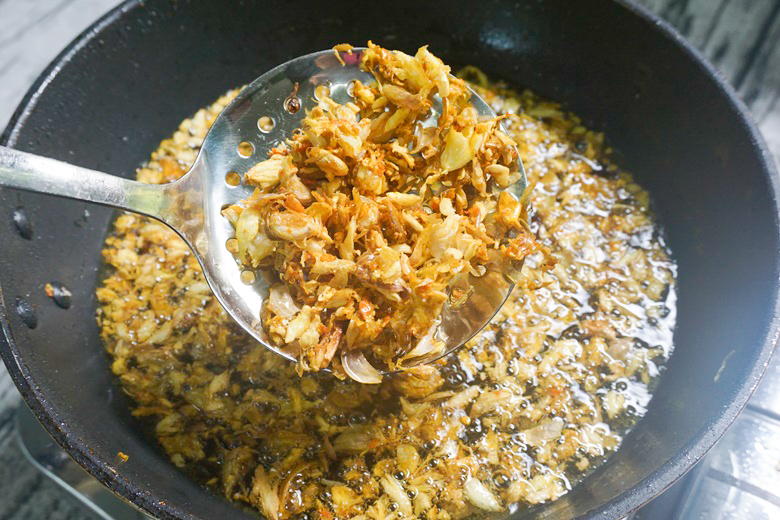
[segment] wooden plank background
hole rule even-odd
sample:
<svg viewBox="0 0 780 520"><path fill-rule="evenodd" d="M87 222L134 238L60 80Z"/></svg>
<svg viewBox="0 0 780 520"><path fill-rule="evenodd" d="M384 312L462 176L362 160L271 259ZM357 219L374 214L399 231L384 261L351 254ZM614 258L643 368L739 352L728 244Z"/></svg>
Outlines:
<svg viewBox="0 0 780 520"><path fill-rule="evenodd" d="M710 59L720 72L735 88L754 115L776 158L780 158L780 0L639 0L647 9L659 14L674 26ZM117 4L118 0L0 0L0 127L4 126L26 91L40 72L68 42L99 16ZM13 437L13 410L19 401L18 395L4 368L0 364L0 519L24 520L41 518L77 520L93 517L54 484L42 478L22 457ZM780 367L773 365L780 378Z"/></svg>
<svg viewBox="0 0 780 520"><path fill-rule="evenodd" d="M755 117L776 159L780 158L780 0L639 0L645 7L658 14L674 26L713 63L722 75L732 84Z"/></svg>

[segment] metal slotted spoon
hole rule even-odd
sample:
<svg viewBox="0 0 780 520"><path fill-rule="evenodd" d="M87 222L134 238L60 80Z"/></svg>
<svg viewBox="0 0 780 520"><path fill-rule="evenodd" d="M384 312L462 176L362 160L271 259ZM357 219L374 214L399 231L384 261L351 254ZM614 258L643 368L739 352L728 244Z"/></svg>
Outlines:
<svg viewBox="0 0 780 520"><path fill-rule="evenodd" d="M307 109L315 105L315 89L322 84L328 88L330 97L340 104L351 101L350 84L353 80L372 81L372 75L359 69L363 49L354 49L351 54L342 51L343 66L331 50L318 52L291 60L265 73L241 91L215 120L191 169L178 180L165 185L149 185L0 146L0 186L66 197L119 208L153 217L168 225L186 241L199 261L208 284L225 310L265 347L291 360L296 360L295 353L272 344L260 323L262 305L268 294L269 280L259 275L249 283L239 264L225 246L235 230L221 214L221 209L248 197L254 188L234 182L256 163L267 158L270 149L284 141L299 127ZM411 364L425 363L447 354L469 340L487 324L504 303L514 284L499 265L489 265L482 277L469 276L466 301L445 303L435 338L445 343L444 351L413 359ZM471 102L480 116L494 118L496 114L484 100L472 92ZM528 184L520 160L515 165L521 179L510 188L519 199ZM435 125L441 108L439 103L423 125Z"/></svg>

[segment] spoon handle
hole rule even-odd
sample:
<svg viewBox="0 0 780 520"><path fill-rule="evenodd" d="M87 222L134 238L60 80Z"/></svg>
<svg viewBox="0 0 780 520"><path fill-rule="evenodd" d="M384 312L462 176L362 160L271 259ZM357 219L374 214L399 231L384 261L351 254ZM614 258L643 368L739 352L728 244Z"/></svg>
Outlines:
<svg viewBox="0 0 780 520"><path fill-rule="evenodd" d="M158 186L150 185L95 171L63 162L0 146L0 186L60 196L119 208L159 218L165 201L165 192Z"/></svg>

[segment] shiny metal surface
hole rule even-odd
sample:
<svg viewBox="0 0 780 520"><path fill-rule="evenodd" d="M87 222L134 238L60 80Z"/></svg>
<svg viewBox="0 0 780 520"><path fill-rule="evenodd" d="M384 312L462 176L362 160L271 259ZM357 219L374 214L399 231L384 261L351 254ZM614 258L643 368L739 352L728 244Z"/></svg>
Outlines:
<svg viewBox="0 0 780 520"><path fill-rule="evenodd" d="M780 470L780 421L759 408L760 398L755 397L722 439L696 468L689 487L673 520L698 519L729 520L749 519L754 520L771 520L780 518L780 480L777 475ZM778 377L771 377L761 385L768 388Z"/></svg>
<svg viewBox="0 0 780 520"><path fill-rule="evenodd" d="M374 78L358 68L363 49L340 53L346 65L341 65L332 50L322 51L293 59L265 73L241 91L216 119L190 171L178 180L164 185L149 185L0 146L0 186L15 188L71 198L112 206L157 218L171 227L187 242L197 256L209 285L226 311L264 346L293 361L296 353L277 347L271 343L260 323L261 308L269 290L269 277L259 275L251 285L241 281L242 268L226 247L227 240L234 236L234 229L221 214L222 208L248 197L253 191L252 186L233 186L225 180L230 171L242 176L256 163L267 158L269 150L281 143L298 128L307 110L316 105L315 90L319 85L328 85L331 98L340 103L350 102L349 83L357 79L367 82ZM505 301L513 286L512 276L507 274L504 264L497 260L480 277L468 276L469 298L455 306L446 303L443 309L439 329L434 337L444 342L445 350L434 357L413 359L413 364L428 362L455 349L470 339L489 322ZM510 189L519 199L528 184L520 160L513 165L520 178ZM472 93L472 103L481 117L491 118L497 115L480 97ZM441 109L434 107L424 125L435 125ZM274 127L268 131L260 128L259 119L270 117Z"/></svg>

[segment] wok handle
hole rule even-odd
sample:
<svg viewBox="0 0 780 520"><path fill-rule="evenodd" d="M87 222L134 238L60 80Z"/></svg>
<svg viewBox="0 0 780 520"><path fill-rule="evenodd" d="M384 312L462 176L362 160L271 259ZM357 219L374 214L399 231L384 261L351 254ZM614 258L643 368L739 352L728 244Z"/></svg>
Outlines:
<svg viewBox="0 0 780 520"><path fill-rule="evenodd" d="M119 208L159 218L166 203L166 194L163 188L126 179L9 148L0 146L0 187L5 187L65 197Z"/></svg>

